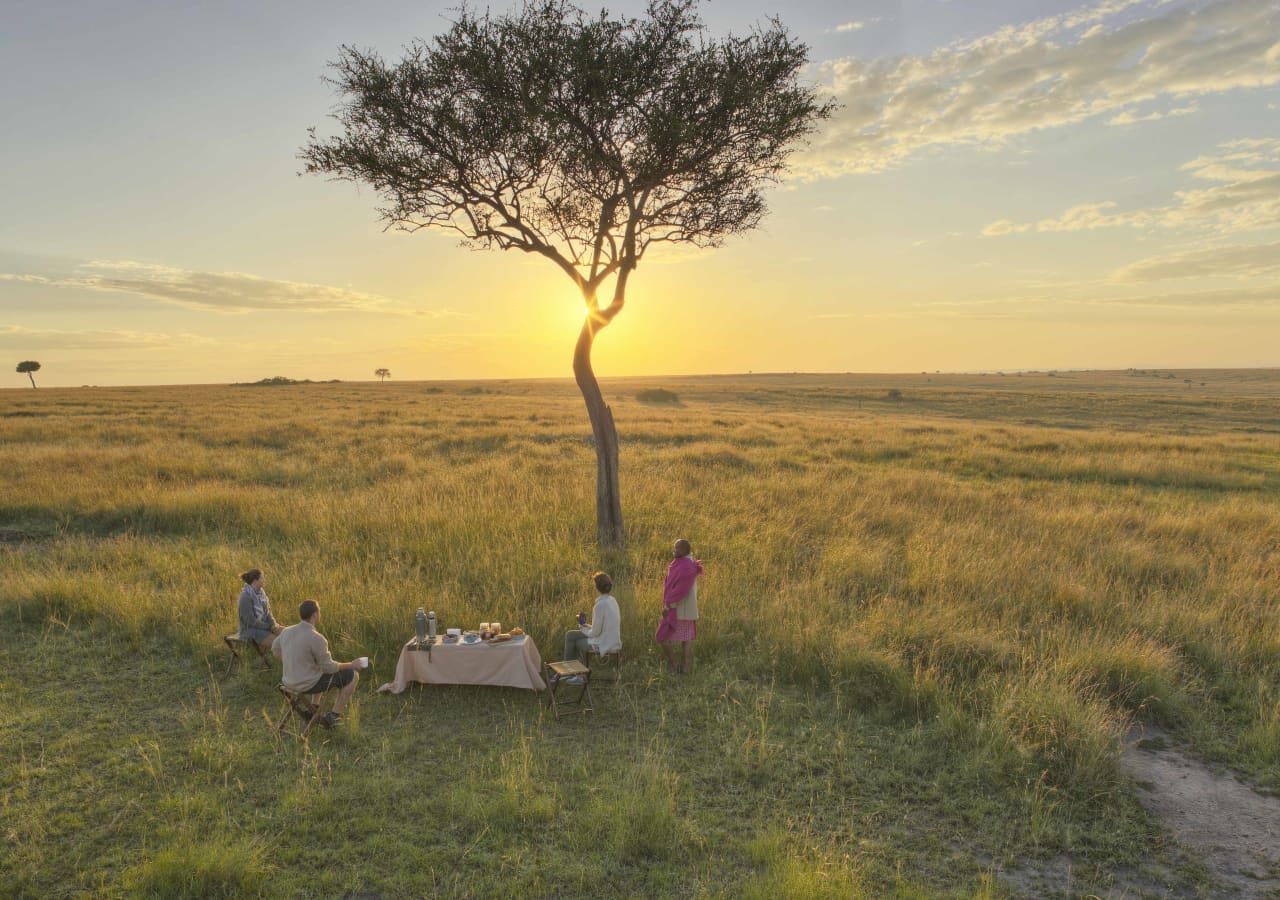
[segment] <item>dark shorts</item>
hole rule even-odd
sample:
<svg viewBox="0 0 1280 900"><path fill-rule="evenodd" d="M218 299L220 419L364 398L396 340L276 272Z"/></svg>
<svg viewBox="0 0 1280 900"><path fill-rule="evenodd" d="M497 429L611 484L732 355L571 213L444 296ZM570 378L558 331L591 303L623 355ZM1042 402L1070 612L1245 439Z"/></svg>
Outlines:
<svg viewBox="0 0 1280 900"><path fill-rule="evenodd" d="M316 683L301 693L308 694L318 694L334 688L340 689L348 685L354 680L355 674L353 670L348 669L322 675Z"/></svg>

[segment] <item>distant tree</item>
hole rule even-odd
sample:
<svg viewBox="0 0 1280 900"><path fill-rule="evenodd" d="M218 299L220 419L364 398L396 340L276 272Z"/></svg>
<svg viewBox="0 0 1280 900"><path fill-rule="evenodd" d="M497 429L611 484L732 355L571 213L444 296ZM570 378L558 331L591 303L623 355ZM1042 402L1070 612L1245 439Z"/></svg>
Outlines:
<svg viewBox="0 0 1280 900"><path fill-rule="evenodd" d="M40 370L41 364L37 361L29 360L20 362L16 368L16 372L20 374L27 374L34 390L36 385L34 381L33 373Z"/></svg>
<svg viewBox="0 0 1280 900"><path fill-rule="evenodd" d="M385 368L380 368L374 371L375 376L380 378L384 383L386 378L390 377L391 373L389 369Z"/></svg>
<svg viewBox="0 0 1280 900"><path fill-rule="evenodd" d="M643 18L612 18L606 10L592 16L564 0L526 0L520 8L499 16L462 9L445 34L409 45L405 59L389 65L373 52L342 47L330 81L342 95L339 136L321 140L314 131L300 155L309 172L370 184L386 203L380 211L386 225L410 232L429 227L457 233L470 245L541 255L571 278L584 300L585 316L574 351L573 370L591 421L597 460L597 532L601 546L619 546L625 537L619 491L617 430L591 366L594 337L622 311L629 278L649 248L665 243L717 248L728 236L752 230L767 211L762 189L781 175L789 152L833 107L798 79L809 50L774 19L745 36L711 40L696 12L698 0L651 0Z"/></svg>

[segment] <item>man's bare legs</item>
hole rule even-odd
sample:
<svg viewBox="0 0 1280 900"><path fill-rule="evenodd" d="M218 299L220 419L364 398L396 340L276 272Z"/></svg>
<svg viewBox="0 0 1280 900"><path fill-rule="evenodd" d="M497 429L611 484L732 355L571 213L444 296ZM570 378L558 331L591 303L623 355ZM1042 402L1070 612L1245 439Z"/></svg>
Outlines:
<svg viewBox="0 0 1280 900"><path fill-rule="evenodd" d="M359 681L359 671L352 670L353 677L350 683L339 690L332 709L334 714L341 714L347 703L354 694ZM322 700L323 694L311 694L310 700L313 711L318 712Z"/></svg>
<svg viewBox="0 0 1280 900"><path fill-rule="evenodd" d="M668 671L674 673L678 672L678 668L672 647L673 642L667 641L662 641L660 645L666 661Z"/></svg>
<svg viewBox="0 0 1280 900"><path fill-rule="evenodd" d="M333 711L336 714L341 714L347 703L354 694L360 678L358 671L352 670L353 677L350 683L339 690L338 696L334 704Z"/></svg>
<svg viewBox="0 0 1280 900"><path fill-rule="evenodd" d="M693 668L693 640L683 642L684 646L683 661L683 670L684 674L692 674Z"/></svg>

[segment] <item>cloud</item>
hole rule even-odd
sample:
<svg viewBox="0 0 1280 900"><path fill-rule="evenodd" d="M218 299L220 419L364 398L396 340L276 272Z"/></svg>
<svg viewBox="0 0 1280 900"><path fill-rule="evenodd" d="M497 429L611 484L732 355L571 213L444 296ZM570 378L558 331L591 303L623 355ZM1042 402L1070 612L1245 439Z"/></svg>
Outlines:
<svg viewBox="0 0 1280 900"><path fill-rule="evenodd" d="M963 146L998 147L1014 137L1103 116L1116 117L1147 104L1189 100L1208 94L1280 84L1280 5L1254 0L1216 0L1176 4L1135 0L1108 0L1083 10L1000 29L975 40L947 45L927 55L865 60L850 57L828 61L819 68L823 88L843 106L794 161L797 176L808 179L885 170L934 147Z"/></svg>
<svg viewBox="0 0 1280 900"><path fill-rule="evenodd" d="M410 310L409 314L420 318L424 318L433 320L444 319L468 319L473 317L472 314L462 311L447 307L442 308L421 310L419 309Z"/></svg>
<svg viewBox="0 0 1280 900"><path fill-rule="evenodd" d="M1098 298L1092 302L1099 304L1144 307L1166 309L1172 308L1191 309L1240 309L1245 310L1268 309L1280 309L1280 284L1274 284L1258 288L1225 289L1148 295L1131 297Z"/></svg>
<svg viewBox="0 0 1280 900"><path fill-rule="evenodd" d="M1119 217L1109 212L1117 205L1113 202L1108 202L1080 204L1069 209L1057 219L1045 219L1035 223L1020 223L1007 219L1001 219L987 225L981 232L983 236L991 237L1031 231L1050 232L1085 230L1114 224Z"/></svg>
<svg viewBox="0 0 1280 900"><path fill-rule="evenodd" d="M210 273L126 260L93 260L77 266L71 274L51 275L0 273L0 282L37 285L47 287L125 294L196 310L241 313L256 311L287 311L310 312L357 311L409 314L414 312L385 297L331 286L269 279L242 273Z"/></svg>
<svg viewBox="0 0 1280 900"><path fill-rule="evenodd" d="M1117 286L1102 283L1064 287L1054 284L1052 291L990 298L954 299L938 299L902 304L898 309L866 313L866 318L946 320L1099 321L1100 314L1113 318L1126 312L1146 311L1143 316L1153 312L1219 314L1280 313L1280 283L1194 291L1151 293L1125 296L1115 294Z"/></svg>
<svg viewBox="0 0 1280 900"><path fill-rule="evenodd" d="M202 336L186 333L174 335L121 329L99 330L73 330L33 329L16 325L1 325L0 330L0 347L17 350L32 350L85 351L131 349L135 350L168 348L175 349L196 346L213 346L219 342Z"/></svg>
<svg viewBox="0 0 1280 900"><path fill-rule="evenodd" d="M1230 246L1196 250L1140 260L1116 271L1111 277L1112 282L1144 282L1180 278L1228 276L1245 278L1280 272L1280 241L1244 246Z"/></svg>
<svg viewBox="0 0 1280 900"><path fill-rule="evenodd" d="M6 281L22 283L39 284L49 284L52 280L43 276L27 274L5 273L0 273L0 281Z"/></svg>
<svg viewBox="0 0 1280 900"><path fill-rule="evenodd" d="M1029 231L1034 226L1024 223L1018 223L1008 219L1001 219L987 225L981 232L983 236L992 237Z"/></svg>
<svg viewBox="0 0 1280 900"><path fill-rule="evenodd" d="M1280 139L1243 139L1220 144L1213 153L1199 157L1180 167L1193 178L1211 184L1207 187L1175 191L1173 203L1123 212L1114 201L1079 204L1056 216L1030 224L1001 219L986 225L981 234L991 237L1024 232L1065 232L1110 227L1166 228L1194 228L1227 235L1274 227L1280 220Z"/></svg>
<svg viewBox="0 0 1280 900"><path fill-rule="evenodd" d="M858 31L866 27L867 22L861 21L850 21L836 25L834 31L838 33L845 33Z"/></svg>
<svg viewBox="0 0 1280 900"><path fill-rule="evenodd" d="M1157 121L1161 119L1179 117L1189 115L1199 111L1199 105L1194 102L1186 106L1172 108L1164 111L1156 110L1142 116L1131 110L1125 110L1112 117L1107 124L1117 126Z"/></svg>

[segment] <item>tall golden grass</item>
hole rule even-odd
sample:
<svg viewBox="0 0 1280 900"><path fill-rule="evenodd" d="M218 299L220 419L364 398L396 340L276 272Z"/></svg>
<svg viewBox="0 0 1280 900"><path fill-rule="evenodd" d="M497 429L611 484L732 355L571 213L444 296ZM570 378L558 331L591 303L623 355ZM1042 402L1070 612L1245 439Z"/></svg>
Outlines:
<svg viewBox="0 0 1280 900"><path fill-rule="evenodd" d="M435 609L443 625L522 624L552 659L574 612L590 603L589 572L602 567L614 573L628 648L649 648L670 541L687 536L706 565L698 652L741 673L831 691L886 722L937 716L1041 766L1046 788L1081 798L1118 789L1119 734L1137 716L1181 729L1203 751L1280 788L1280 440L1280 378L1214 373L1206 387L1129 376L667 379L609 384L622 441L622 483L630 536L627 550L600 556L594 546L593 455L585 416L570 384L549 382L53 390L0 393L0 443L8 468L0 489L0 602L25 620L102 621L137 639L164 633L202 655L233 628L238 571L261 566L278 618L292 622L298 600L317 597L337 656L371 653L392 665L418 605ZM675 392L676 402L646 403L635 396L653 385Z"/></svg>

